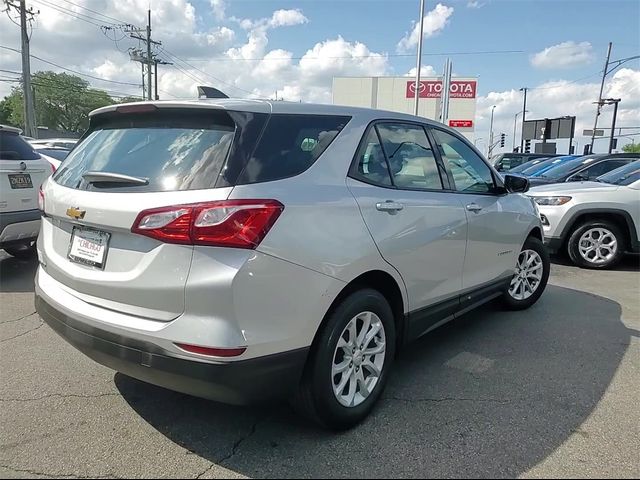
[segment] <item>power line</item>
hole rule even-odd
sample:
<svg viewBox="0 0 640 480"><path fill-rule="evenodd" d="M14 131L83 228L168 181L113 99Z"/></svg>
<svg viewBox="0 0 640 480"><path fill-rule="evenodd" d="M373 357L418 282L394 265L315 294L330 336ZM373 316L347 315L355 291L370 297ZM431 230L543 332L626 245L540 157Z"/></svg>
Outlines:
<svg viewBox="0 0 640 480"><path fill-rule="evenodd" d="M231 87L248 94L254 95L254 92L249 91L216 77L199 68L194 66L178 57L174 54L163 47L162 51L164 52L177 61L190 68L202 73L204 75L224 85Z"/></svg>
<svg viewBox="0 0 640 480"><path fill-rule="evenodd" d="M53 62L46 60L35 55L30 55L30 57L38 60L45 63L81 76L104 82L116 84L134 86L139 87L139 84L135 83L127 82L123 82L112 80L105 79L85 73L80 72L57 64ZM20 53L20 50L2 45L0 45L0 48Z"/></svg>
<svg viewBox="0 0 640 480"><path fill-rule="evenodd" d="M34 78L30 85L37 86L75 93L82 93L91 96L99 96L104 93L113 98L136 98L140 99L142 98L138 95L115 91L99 89L84 89L57 84L50 79L46 79L34 77ZM5 79L4 82L11 83L19 83L20 79Z"/></svg>
<svg viewBox="0 0 640 480"><path fill-rule="evenodd" d="M120 24L128 24L130 23L124 21L99 12L91 9L87 7L82 6L70 1L71 0L62 0L67 3L88 11L114 21Z"/></svg>
<svg viewBox="0 0 640 480"><path fill-rule="evenodd" d="M339 56L324 56L312 57L308 56L286 57L267 57L245 58L218 57L203 59L187 59L190 61L218 61L222 62L233 61L261 61L284 60L313 60L336 59L343 59L382 58L389 58L408 57L415 58L415 54L383 54L371 53L373 54L361 55ZM523 50L494 50L490 51L449 52L427 53L423 53L421 57L432 56L452 56L475 55L510 54L517 54L528 53Z"/></svg>
<svg viewBox="0 0 640 480"><path fill-rule="evenodd" d="M96 22L94 17L91 17L78 12L73 11L48 2L45 0L32 0L32 1L41 5L52 9L58 12L93 25L99 27L102 25Z"/></svg>

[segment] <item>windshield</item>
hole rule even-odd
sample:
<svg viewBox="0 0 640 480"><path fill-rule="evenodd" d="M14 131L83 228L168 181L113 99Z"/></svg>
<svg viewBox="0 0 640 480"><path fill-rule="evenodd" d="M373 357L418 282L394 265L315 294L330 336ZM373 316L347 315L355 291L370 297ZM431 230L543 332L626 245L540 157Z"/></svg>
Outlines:
<svg viewBox="0 0 640 480"><path fill-rule="evenodd" d="M82 178L86 172L103 172L120 174L148 179L148 186L135 187L135 191L174 191L210 188L214 183L224 163L234 135L235 125L227 115L212 111L209 116L190 112L182 114L169 112L159 112L151 116L141 114L129 116L115 117L96 127L83 140L68 156L53 178L55 182L64 186L77 189L92 189L96 187Z"/></svg>
<svg viewBox="0 0 640 480"><path fill-rule="evenodd" d="M564 156L560 157L557 157L549 159L549 163L547 163L540 168L536 169L531 175L532 176L547 177L547 172L553 168L557 168L559 165L569 161L577 157L573 156Z"/></svg>
<svg viewBox="0 0 640 480"><path fill-rule="evenodd" d="M598 182L627 186L639 180L640 180L640 159L617 169L611 171L597 178Z"/></svg>
<svg viewBox="0 0 640 480"><path fill-rule="evenodd" d="M565 176L569 175L575 171L579 170L582 166L586 166L594 162L597 158L592 157L588 158L581 157L563 162L559 165L554 166L550 168L544 172L544 176L548 178L561 178Z"/></svg>
<svg viewBox="0 0 640 480"><path fill-rule="evenodd" d="M532 175L537 172L551 165L558 160L554 158L550 158L525 169L520 173L522 173L526 175Z"/></svg>
<svg viewBox="0 0 640 480"><path fill-rule="evenodd" d="M533 160L530 160L510 170L514 173L519 173L523 172L529 168L531 168L536 165L537 165L543 161L547 160L547 157L540 157L542 158L537 158Z"/></svg>

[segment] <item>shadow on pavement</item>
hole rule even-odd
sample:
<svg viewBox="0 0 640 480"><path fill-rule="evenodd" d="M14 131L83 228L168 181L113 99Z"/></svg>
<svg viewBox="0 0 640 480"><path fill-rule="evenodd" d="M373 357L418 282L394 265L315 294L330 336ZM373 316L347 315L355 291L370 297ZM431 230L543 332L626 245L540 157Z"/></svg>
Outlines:
<svg viewBox="0 0 640 480"><path fill-rule="evenodd" d="M230 407L181 395L117 374L114 381L124 398L140 416L169 439L197 455L244 475L260 477L516 477L540 462L574 434L588 436L579 428L603 397L630 342L630 337L639 335L622 325L620 305L602 297L551 285L539 303L526 312L506 312L491 304L446 326L406 348L395 366L394 374L380 404L365 423L348 432L333 435L299 419L286 405L258 408Z"/></svg>
<svg viewBox="0 0 640 480"><path fill-rule="evenodd" d="M0 249L0 292L34 292L34 279L38 264L37 256L27 260L23 260L6 255Z"/></svg>
<svg viewBox="0 0 640 480"><path fill-rule="evenodd" d="M619 264L609 270L612 271L640 272L640 255L634 254L627 254L622 259ZM568 257L568 255L556 254L550 257L553 264L578 268Z"/></svg>

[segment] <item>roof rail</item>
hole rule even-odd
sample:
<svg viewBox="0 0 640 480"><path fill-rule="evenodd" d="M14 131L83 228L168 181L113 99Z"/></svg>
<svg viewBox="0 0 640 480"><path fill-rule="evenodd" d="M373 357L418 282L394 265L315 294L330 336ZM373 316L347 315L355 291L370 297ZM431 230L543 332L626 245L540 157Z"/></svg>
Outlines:
<svg viewBox="0 0 640 480"><path fill-rule="evenodd" d="M202 99L203 98L230 98L221 91L215 88L207 86L198 86L198 98Z"/></svg>

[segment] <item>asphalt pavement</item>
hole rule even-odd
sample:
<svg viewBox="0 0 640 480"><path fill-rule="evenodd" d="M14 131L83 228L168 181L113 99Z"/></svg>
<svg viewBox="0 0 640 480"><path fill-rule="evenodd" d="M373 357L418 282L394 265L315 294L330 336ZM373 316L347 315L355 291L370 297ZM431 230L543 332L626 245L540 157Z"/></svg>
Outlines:
<svg viewBox="0 0 640 480"><path fill-rule="evenodd" d="M593 272L561 263L553 264L549 287L537 305L525 312L505 312L492 303L438 330L408 347L397 361L392 379L378 408L364 424L341 435L323 431L299 418L285 405L245 408L226 406L174 393L133 380L90 361L63 341L39 319L33 308L33 277L37 262L17 260L0 251L0 478L107 478L164 477L197 478L244 477L531 477L640 477L640 270L637 257L630 257L615 271Z"/></svg>

